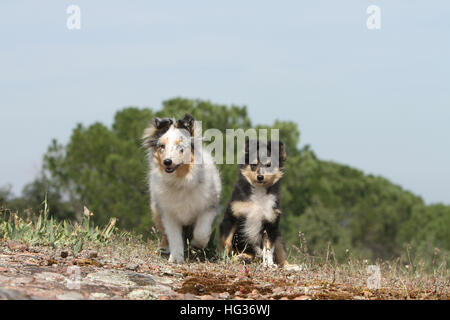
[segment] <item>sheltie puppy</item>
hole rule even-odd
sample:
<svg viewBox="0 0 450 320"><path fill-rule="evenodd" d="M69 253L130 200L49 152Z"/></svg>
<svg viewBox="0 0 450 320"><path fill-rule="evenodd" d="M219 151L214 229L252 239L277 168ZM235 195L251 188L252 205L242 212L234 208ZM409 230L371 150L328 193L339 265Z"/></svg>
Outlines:
<svg viewBox="0 0 450 320"><path fill-rule="evenodd" d="M212 224L217 212L221 190L221 183L218 171L210 154L202 150L198 156L194 151L195 139L202 139L197 136L194 118L187 113L184 118L179 120L164 118L155 118L149 127L144 132L144 145L147 149L150 168L149 178L151 205L155 225L164 235L159 249L170 252L169 262L184 263L184 248L183 227L192 226L193 230L191 245L198 248L204 248L208 243L211 233ZM195 156L202 157L201 161L196 161Z"/></svg>
<svg viewBox="0 0 450 320"><path fill-rule="evenodd" d="M265 266L273 266L274 262L280 266L286 266L286 256L279 228L281 214L280 205L280 185L284 172L284 164L286 160L286 155L284 144L280 141L272 141L264 142L260 140L245 140L244 163L239 165L238 176L232 195L220 227L220 240L221 248L227 255L232 252L239 254L238 258L251 259L261 257Z"/></svg>

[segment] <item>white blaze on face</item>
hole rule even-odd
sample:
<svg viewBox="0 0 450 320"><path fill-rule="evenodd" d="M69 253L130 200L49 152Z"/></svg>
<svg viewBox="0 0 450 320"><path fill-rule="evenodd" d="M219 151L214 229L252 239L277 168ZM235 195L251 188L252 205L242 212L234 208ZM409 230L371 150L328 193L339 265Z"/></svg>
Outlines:
<svg viewBox="0 0 450 320"><path fill-rule="evenodd" d="M179 129L171 126L167 132L162 136L160 138L159 142L165 145L164 159L171 159L174 164L177 165L183 163L189 163L190 159L190 148L191 146L190 141L191 141L189 132L184 129Z"/></svg>

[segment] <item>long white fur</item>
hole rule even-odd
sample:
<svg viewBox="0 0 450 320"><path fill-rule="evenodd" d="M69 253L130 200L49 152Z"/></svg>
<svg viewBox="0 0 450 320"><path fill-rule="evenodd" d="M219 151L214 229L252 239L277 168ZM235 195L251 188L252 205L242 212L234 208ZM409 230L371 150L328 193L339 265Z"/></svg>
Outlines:
<svg viewBox="0 0 450 320"><path fill-rule="evenodd" d="M253 188L250 198L250 202L253 204L249 207L245 221L244 230L246 236L249 242L254 248L257 255L263 256L264 261L267 261L267 264L273 265L273 250L269 253L260 250L262 222L265 221L272 222L276 220L277 215L274 209L276 198L274 194L267 194L266 188L257 186Z"/></svg>
<svg viewBox="0 0 450 320"><path fill-rule="evenodd" d="M150 169L149 179L151 202L161 213L162 221L168 240L170 253L169 262L184 263L184 246L181 227L194 224L193 238L191 244L196 247L204 248L208 243L211 233L211 226L216 215L220 198L221 184L219 173L210 154L202 150L203 160L201 164L193 164L189 173L181 178L176 176L176 172L168 173L161 171L154 162L151 154L149 155ZM185 139L180 130L172 126L161 138L166 138L166 147L168 151L176 148L175 143L180 137Z"/></svg>

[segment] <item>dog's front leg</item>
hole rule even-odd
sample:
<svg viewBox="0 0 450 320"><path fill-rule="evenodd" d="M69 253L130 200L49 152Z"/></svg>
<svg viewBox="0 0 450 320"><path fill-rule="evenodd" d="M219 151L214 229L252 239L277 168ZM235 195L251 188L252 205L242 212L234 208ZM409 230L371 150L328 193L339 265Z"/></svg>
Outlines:
<svg viewBox="0 0 450 320"><path fill-rule="evenodd" d="M198 218L195 224L193 233L192 246L202 249L206 247L210 238L211 232L212 223L216 214L216 209L209 211L202 215Z"/></svg>
<svg viewBox="0 0 450 320"><path fill-rule="evenodd" d="M164 227L168 238L170 254L168 262L184 263L184 249L182 233L182 226L179 222L174 220L169 217L165 217L163 220Z"/></svg>
<svg viewBox="0 0 450 320"><path fill-rule="evenodd" d="M274 265L274 244L270 236L267 231L264 231L263 237L262 241L263 247L261 254L262 255L263 265L266 267L273 267Z"/></svg>

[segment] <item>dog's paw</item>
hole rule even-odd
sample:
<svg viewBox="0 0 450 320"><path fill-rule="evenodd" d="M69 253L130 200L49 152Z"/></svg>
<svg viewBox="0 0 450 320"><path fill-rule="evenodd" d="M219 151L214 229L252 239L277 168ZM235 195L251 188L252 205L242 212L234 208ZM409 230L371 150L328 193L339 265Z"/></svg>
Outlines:
<svg viewBox="0 0 450 320"><path fill-rule="evenodd" d="M262 257L263 263L262 263L264 267L271 268L276 267L276 266L273 259L273 251L265 248L265 249L262 250Z"/></svg>
<svg viewBox="0 0 450 320"><path fill-rule="evenodd" d="M209 241L209 237L207 238L196 238L192 239L191 243L191 247L192 246L199 249L204 249L207 245Z"/></svg>
<svg viewBox="0 0 450 320"><path fill-rule="evenodd" d="M170 263L176 263L180 264L184 263L184 258L183 254L179 255L181 254L176 255L174 254L170 254L168 261Z"/></svg>
<svg viewBox="0 0 450 320"><path fill-rule="evenodd" d="M277 268L277 265L272 261L263 261L262 265L266 268Z"/></svg>

